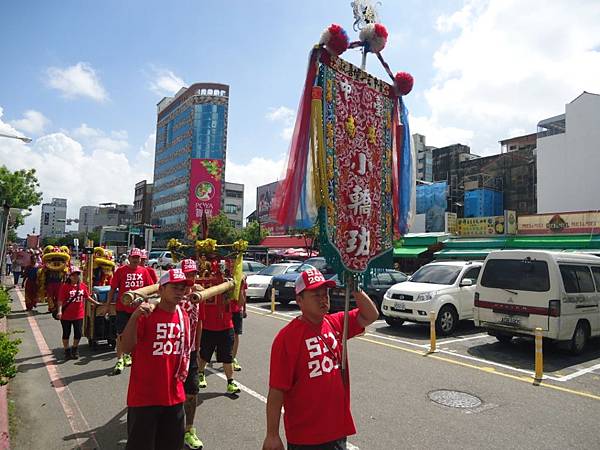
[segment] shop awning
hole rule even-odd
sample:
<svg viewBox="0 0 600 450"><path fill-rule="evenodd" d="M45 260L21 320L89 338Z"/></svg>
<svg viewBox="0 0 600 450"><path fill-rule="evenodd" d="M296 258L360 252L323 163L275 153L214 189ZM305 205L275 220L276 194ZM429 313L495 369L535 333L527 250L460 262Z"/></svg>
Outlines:
<svg viewBox="0 0 600 450"><path fill-rule="evenodd" d="M435 253L434 256L437 259L470 258L468 259L485 259L489 253L493 251L498 250L497 248L489 248L487 249L443 249Z"/></svg>
<svg viewBox="0 0 600 450"><path fill-rule="evenodd" d="M416 258L427 251L428 251L428 247L416 246L408 246L404 247L394 248L393 253L393 257L410 258Z"/></svg>

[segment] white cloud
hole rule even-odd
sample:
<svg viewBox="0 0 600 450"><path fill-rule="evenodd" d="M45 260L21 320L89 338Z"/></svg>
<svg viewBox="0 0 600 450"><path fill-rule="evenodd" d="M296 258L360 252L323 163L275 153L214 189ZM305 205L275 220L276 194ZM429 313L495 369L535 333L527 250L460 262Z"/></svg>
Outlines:
<svg viewBox="0 0 600 450"><path fill-rule="evenodd" d="M277 108L270 108L268 114L267 112L266 117L269 121L283 124L284 128L280 132L280 137L285 140L290 140L293 134L294 127L295 111L285 106L281 106Z"/></svg>
<svg viewBox="0 0 600 450"><path fill-rule="evenodd" d="M185 86L184 80L178 76L171 70L154 67L151 67L152 73L149 87L151 91L162 97L174 95L180 88Z"/></svg>
<svg viewBox="0 0 600 450"><path fill-rule="evenodd" d="M130 145L127 141L110 138L111 134L84 124L71 132L64 131L45 135L39 138L30 146L19 141L8 139L0 141L0 162L12 170L35 168L44 196L44 202L50 201L52 197L68 198L68 218L77 218L82 205L93 205L103 202L133 203L134 189L135 183L144 179L152 181L154 134L150 135L143 146L136 152L123 152ZM26 218L25 225L17 231L23 236L34 228L39 232L40 206L33 208L33 214ZM0 107L0 132L15 134L16 130L9 124L2 121ZM116 135L125 136L120 131Z"/></svg>
<svg viewBox="0 0 600 450"><path fill-rule="evenodd" d="M12 126L21 131L25 133L33 135L37 135L43 133L46 127L51 122L42 113L34 110L27 110L23 115L23 119L15 120L10 122Z"/></svg>
<svg viewBox="0 0 600 450"><path fill-rule="evenodd" d="M253 157L246 163L240 163L228 160L226 167L226 181L244 184L244 219L256 209L256 189L258 186L270 183L279 179L283 173L284 165L284 156L282 155L280 159L276 160L259 157Z"/></svg>
<svg viewBox="0 0 600 450"><path fill-rule="evenodd" d="M600 3L595 0L580 0L572 3L535 0L476 0L467 2L460 10L437 19L437 29L443 32L453 30L455 35L435 52L433 64L436 71L433 84L425 91L424 96L431 110L429 118L413 118L411 132L420 132L437 145L448 145L456 142L449 139L469 139L474 153L483 154L499 152L499 140L511 137L511 131L535 132L537 121L564 112L564 104L569 102L585 90L600 93L600 53L598 49L600 38L597 28L600 21ZM420 127L427 129L428 135Z"/></svg>
<svg viewBox="0 0 600 450"><path fill-rule="evenodd" d="M69 99L79 97L87 97L99 102L103 102L108 99L108 95L95 71L89 63L80 62L75 65L66 68L50 67L46 72L48 78L46 81L49 86L62 92L63 96Z"/></svg>

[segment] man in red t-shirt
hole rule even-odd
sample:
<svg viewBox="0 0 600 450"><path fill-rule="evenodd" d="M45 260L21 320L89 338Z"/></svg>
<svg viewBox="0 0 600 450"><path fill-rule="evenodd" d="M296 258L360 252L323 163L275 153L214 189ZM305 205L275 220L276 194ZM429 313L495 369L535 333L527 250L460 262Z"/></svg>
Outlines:
<svg viewBox="0 0 600 450"><path fill-rule="evenodd" d="M150 266L147 265L148 259L148 255L147 251L142 249L141 252L141 265L146 268L154 284L158 283L158 277L154 268Z"/></svg>
<svg viewBox="0 0 600 450"><path fill-rule="evenodd" d="M125 353L133 352L134 358L129 383L127 398L127 423L128 435L127 450L179 450L183 447L184 423L184 410L183 405L185 398L183 383L187 376L188 360L191 342L188 314L178 305L185 297L187 281L181 269L171 269L162 275L159 282L160 301L156 307L150 303L144 302L135 309L122 334L122 346Z"/></svg>
<svg viewBox="0 0 600 450"><path fill-rule="evenodd" d="M137 289L154 284L146 268L140 265L141 259L141 253L140 249L132 248L129 254L129 264L117 269L111 281L111 287L109 291L107 299L108 303L113 303L114 292L118 290L116 302L116 319L115 324L117 335L116 349L117 355L117 361L113 371L114 375L122 373L124 367L132 365L131 356L121 350L121 335L131 315L136 308L135 306L127 306L122 303L122 297L125 292Z"/></svg>
<svg viewBox="0 0 600 450"><path fill-rule="evenodd" d="M195 281L198 274L197 266L195 261L191 259L185 259L181 261L180 268L187 278L186 298L181 302L181 306L187 313L190 321L191 347L188 375L184 383L184 390L186 395L186 399L184 404L185 416L185 427L184 442L187 447L194 450L203 448L203 443L198 437L194 426L194 422L197 404L197 395L199 391L198 380L198 345L205 313L204 302L198 303L192 302L190 296L194 291Z"/></svg>
<svg viewBox="0 0 600 450"><path fill-rule="evenodd" d="M99 304L91 297L87 285L81 281L81 270L75 266L70 270L69 279L66 283L61 285L58 296L58 306L57 317L60 321L63 330L62 337L65 359L73 358L78 360L78 345L82 335L82 327L84 316L84 303L86 300L95 304ZM72 348L69 348L69 342L71 331L73 327L74 336Z"/></svg>
<svg viewBox="0 0 600 450"><path fill-rule="evenodd" d="M220 295L206 300L205 305L205 316L203 321L199 352L199 379L198 384L200 388L206 388L207 384L204 372L205 367L211 360L213 354L216 349L217 361L223 363L223 367L227 380L227 385L226 392L229 394L237 394L241 392L233 378L233 354L234 330L232 318L231 305L229 302L224 302L223 295ZM224 280L219 276L215 284L218 284Z"/></svg>
<svg viewBox="0 0 600 450"><path fill-rule="evenodd" d="M283 450L283 444L279 434L280 415L283 406L285 432L289 450L316 448L320 450L337 450L346 449L346 437L356 433L350 409L350 392L348 371L342 376L342 341L344 312L329 315L329 299L328 288L336 286L335 281L325 279L319 270L312 269L301 273L295 282L296 301L303 313L283 328L274 339L271 352L269 390L267 402L267 433L263 445L263 450ZM352 293L358 307L349 312L348 338L358 335L379 317L378 310L366 294L359 290Z"/></svg>

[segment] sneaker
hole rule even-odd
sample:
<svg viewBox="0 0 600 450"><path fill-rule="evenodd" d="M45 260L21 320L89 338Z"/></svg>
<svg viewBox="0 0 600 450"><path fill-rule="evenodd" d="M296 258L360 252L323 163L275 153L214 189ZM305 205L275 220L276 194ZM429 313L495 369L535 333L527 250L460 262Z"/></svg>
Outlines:
<svg viewBox="0 0 600 450"><path fill-rule="evenodd" d="M66 348L65 350L64 348L64 358L65 360L69 360L71 357L71 350L70 348Z"/></svg>
<svg viewBox="0 0 600 450"><path fill-rule="evenodd" d="M232 366L234 371L241 371L242 369L241 365L238 362L236 358L234 358L233 361Z"/></svg>
<svg viewBox="0 0 600 450"><path fill-rule="evenodd" d="M194 450L201 449L203 448L203 444L196 434L196 430L193 426L190 430L185 433L184 438L184 442L186 447Z"/></svg>
<svg viewBox="0 0 600 450"><path fill-rule="evenodd" d="M132 359L131 355L127 354L126 353L123 357L125 367L130 367L132 364Z"/></svg>
<svg viewBox="0 0 600 450"><path fill-rule="evenodd" d="M78 348L76 347L72 347L71 351L71 355L72 359L73 359L77 360L79 357L78 352Z"/></svg>
<svg viewBox="0 0 600 450"><path fill-rule="evenodd" d="M113 374L116 375L121 374L124 369L124 359L122 358L118 358L117 362L113 370Z"/></svg>
<svg viewBox="0 0 600 450"><path fill-rule="evenodd" d="M239 388L235 382L236 381L231 381L233 382L228 383L227 388L227 393L230 394L237 394L241 392L240 388Z"/></svg>
<svg viewBox="0 0 600 450"><path fill-rule="evenodd" d="M206 388L207 386L206 378L204 372L200 372L199 375L198 384L199 388Z"/></svg>

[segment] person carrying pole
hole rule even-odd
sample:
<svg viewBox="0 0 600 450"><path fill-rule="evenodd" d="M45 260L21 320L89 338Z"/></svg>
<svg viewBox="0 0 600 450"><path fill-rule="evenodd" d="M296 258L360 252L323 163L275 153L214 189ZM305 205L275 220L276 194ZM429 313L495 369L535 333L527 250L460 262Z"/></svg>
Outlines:
<svg viewBox="0 0 600 450"><path fill-rule="evenodd" d="M342 343L344 312L329 314L329 288L337 286L335 281L325 279L319 270L311 269L301 273L295 283L296 300L302 314L280 330L273 342L271 352L269 386L266 411L267 421L267 431L262 450L283 450L283 444L279 432L281 410L284 406L284 424L289 450L307 449L334 450L346 449L346 437L356 433L350 407L349 370L342 372ZM378 318L378 310L369 297L361 290L355 290L353 294L357 307L349 312L347 337L351 338L363 332L365 328Z"/></svg>
<svg viewBox="0 0 600 450"><path fill-rule="evenodd" d="M127 398L127 426L128 438L126 450L179 450L183 447L184 427L184 404L185 398L184 383L189 368L190 334L189 319L186 312L179 306L185 295L187 283L186 277L180 269L172 269L164 272L159 281L159 289L160 301L157 306L148 302L142 302L132 313L122 334L122 348L125 353L133 353L134 358L129 383Z"/></svg>

